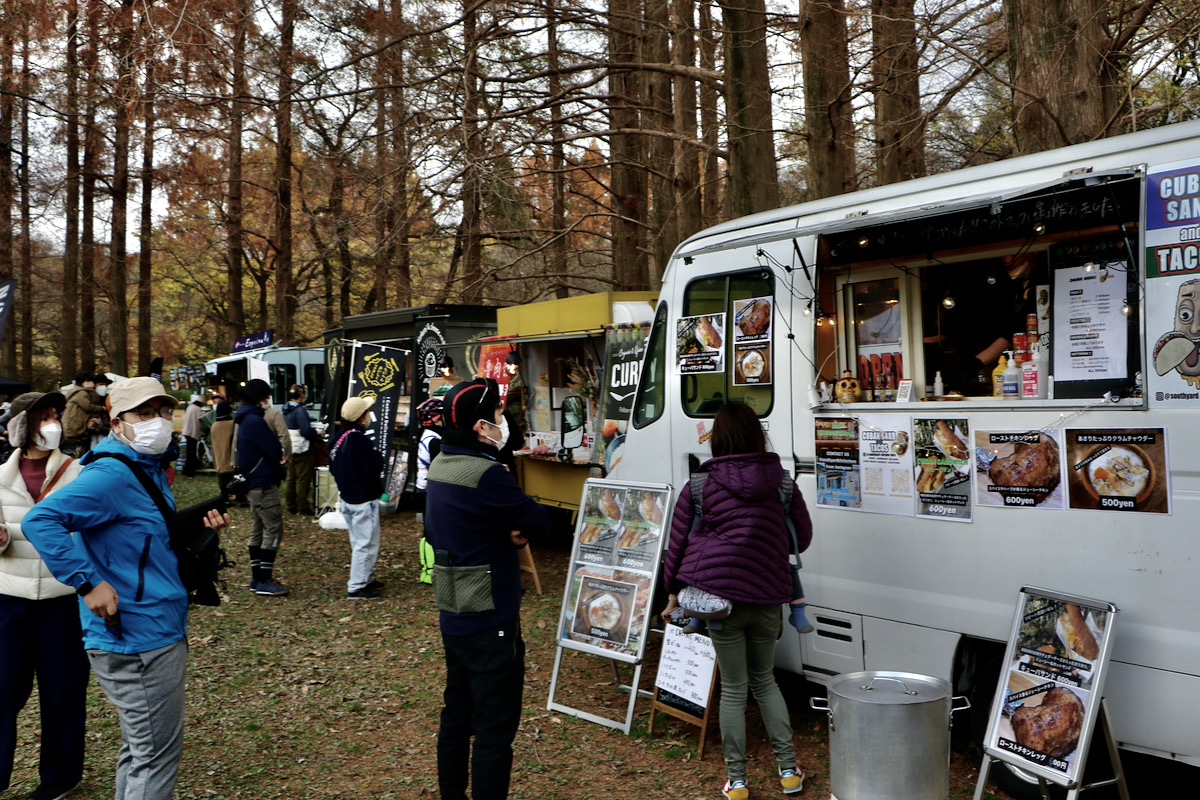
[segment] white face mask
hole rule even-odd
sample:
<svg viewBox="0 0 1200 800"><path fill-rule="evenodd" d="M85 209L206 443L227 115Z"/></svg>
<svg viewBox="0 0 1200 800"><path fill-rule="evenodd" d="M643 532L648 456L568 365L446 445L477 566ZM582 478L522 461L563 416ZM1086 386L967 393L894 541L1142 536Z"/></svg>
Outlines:
<svg viewBox="0 0 1200 800"><path fill-rule="evenodd" d="M485 437L497 447L502 449L509 437L509 428L507 418L501 416L501 421L499 424L486 422L484 423L500 429L500 439L494 439L485 435Z"/></svg>
<svg viewBox="0 0 1200 800"><path fill-rule="evenodd" d="M164 453L170 443L173 427L172 421L161 417L155 417L154 419L133 423L122 421L124 425L130 426L134 435L128 439L131 448L136 452L148 455L158 455Z"/></svg>
<svg viewBox="0 0 1200 800"><path fill-rule="evenodd" d="M61 444L63 429L61 425L57 422L49 422L44 424L39 428L38 433L42 444L35 444L34 446L40 449L49 451L57 449Z"/></svg>
<svg viewBox="0 0 1200 800"><path fill-rule="evenodd" d="M95 390L100 397L105 397L107 393L108 385L101 385L97 386Z"/></svg>

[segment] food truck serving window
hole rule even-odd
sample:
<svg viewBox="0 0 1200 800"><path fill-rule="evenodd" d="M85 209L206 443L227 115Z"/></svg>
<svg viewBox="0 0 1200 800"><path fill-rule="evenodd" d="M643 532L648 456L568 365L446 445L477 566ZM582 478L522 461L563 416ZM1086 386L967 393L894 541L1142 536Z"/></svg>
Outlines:
<svg viewBox="0 0 1200 800"><path fill-rule="evenodd" d="M768 271L756 270L702 278L690 283L685 290L684 305L675 335L677 359L682 380L682 400L685 412L692 417L713 417L722 405L732 400L746 402L761 416L769 414L773 401L771 374L772 361L773 277Z"/></svg>
<svg viewBox="0 0 1200 800"><path fill-rule="evenodd" d="M914 379L914 396L931 393L940 384L945 395L992 396L1001 356L1020 362L1038 361L1023 372L1015 368L1019 398L1029 372L1052 375L1051 398L1087 400L1111 394L1131 397L1141 365L1138 238L1142 178L1125 173L1066 182L982 206L906 219L899 211L877 224L820 236L820 308L840 310L838 338L818 336L817 364L837 364L837 374L827 368L820 378L832 382L846 370L859 380L862 400L890 400L891 379L897 376ZM903 352L902 367L875 366L876 350ZM1035 393L1023 399L1046 398Z"/></svg>

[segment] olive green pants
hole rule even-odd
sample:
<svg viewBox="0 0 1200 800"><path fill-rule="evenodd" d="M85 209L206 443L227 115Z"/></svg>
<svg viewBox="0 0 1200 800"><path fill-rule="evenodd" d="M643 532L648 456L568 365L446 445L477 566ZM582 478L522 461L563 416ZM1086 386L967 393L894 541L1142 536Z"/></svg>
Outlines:
<svg viewBox="0 0 1200 800"><path fill-rule="evenodd" d="M779 605L762 605L734 602L731 615L720 622L718 628L711 626L709 632L716 653L721 679L721 697L719 715L723 756L727 766L727 776L730 781L747 780L745 752L747 744L745 717L746 713L747 690L752 691L760 708L766 729L780 769L792 769L796 764L790 719L786 703L774 678L773 669L776 642L782 630L782 617Z"/></svg>

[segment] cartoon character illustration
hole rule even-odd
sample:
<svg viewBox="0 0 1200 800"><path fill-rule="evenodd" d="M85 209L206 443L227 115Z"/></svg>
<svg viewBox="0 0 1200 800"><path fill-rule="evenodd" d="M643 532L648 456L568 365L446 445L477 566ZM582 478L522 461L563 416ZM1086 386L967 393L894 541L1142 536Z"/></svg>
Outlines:
<svg viewBox="0 0 1200 800"><path fill-rule="evenodd" d="M1185 381L1194 387L1200 388L1200 279L1194 279L1180 285L1176 303L1174 329L1160 337L1153 350L1153 360L1157 374L1161 376L1174 369L1182 375Z"/></svg>

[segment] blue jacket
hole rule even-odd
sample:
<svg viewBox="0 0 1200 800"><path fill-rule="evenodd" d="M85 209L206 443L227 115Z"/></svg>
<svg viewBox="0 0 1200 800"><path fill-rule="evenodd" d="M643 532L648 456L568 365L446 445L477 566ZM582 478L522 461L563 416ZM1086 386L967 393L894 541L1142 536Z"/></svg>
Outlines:
<svg viewBox="0 0 1200 800"><path fill-rule="evenodd" d="M305 406L294 401L289 401L283 406L282 413L287 427L291 430L297 430L301 436L312 441L318 441L321 437L315 436Z"/></svg>
<svg viewBox="0 0 1200 800"><path fill-rule="evenodd" d="M282 467L280 463L283 455L282 446L264 417L265 408L244 402L236 411L234 421L237 428L237 447L238 468L248 480L248 489L280 485L282 478Z"/></svg>
<svg viewBox="0 0 1200 800"><path fill-rule="evenodd" d="M173 506L174 500L161 464L161 456L141 455L110 435L81 459L84 468L76 479L35 505L22 521L22 529L57 579L77 589L85 580L95 586L106 580L117 591L121 634L117 636L79 600L85 647L118 653L140 653L173 644L187 636L187 595L179 576L177 562L161 512L129 468L113 458L96 459L99 452L118 452L139 463Z"/></svg>
<svg viewBox="0 0 1200 800"><path fill-rule="evenodd" d="M359 504L379 499L384 491L383 472L383 460L374 442L360 428L348 428L340 437L331 454L330 471L336 482L341 500L350 504Z"/></svg>
<svg viewBox="0 0 1200 800"><path fill-rule="evenodd" d="M427 539L435 550L446 550L455 566L490 565L494 610L468 614L440 613L440 628L445 635L468 635L497 627L518 614L522 592L518 554L509 534L516 529L533 542L549 533L548 515L543 507L524 493L506 468L496 460L496 449L485 446L465 447L443 443L441 453L433 460L428 476L425 518Z"/></svg>

